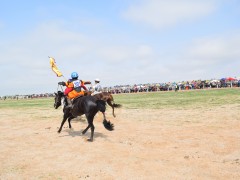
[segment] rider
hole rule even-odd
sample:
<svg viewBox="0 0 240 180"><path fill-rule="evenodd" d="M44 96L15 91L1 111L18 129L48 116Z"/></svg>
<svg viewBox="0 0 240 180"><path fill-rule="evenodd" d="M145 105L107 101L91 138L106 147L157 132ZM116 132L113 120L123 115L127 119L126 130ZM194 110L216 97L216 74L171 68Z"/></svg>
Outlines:
<svg viewBox="0 0 240 180"><path fill-rule="evenodd" d="M97 77L95 80L95 84L93 86L93 95L96 94L101 93L102 92L102 88L100 84L100 81Z"/></svg>
<svg viewBox="0 0 240 180"><path fill-rule="evenodd" d="M72 74L71 72L71 79L70 79L66 82L60 82L57 84L62 85L67 87L64 92L64 96L65 95L67 96L68 108L72 108L72 99L78 96L84 96L84 91L81 89L85 89L83 90L87 91L87 87L86 89L85 84L91 84L91 82L89 81L83 81L78 79L78 74L77 72L73 72Z"/></svg>

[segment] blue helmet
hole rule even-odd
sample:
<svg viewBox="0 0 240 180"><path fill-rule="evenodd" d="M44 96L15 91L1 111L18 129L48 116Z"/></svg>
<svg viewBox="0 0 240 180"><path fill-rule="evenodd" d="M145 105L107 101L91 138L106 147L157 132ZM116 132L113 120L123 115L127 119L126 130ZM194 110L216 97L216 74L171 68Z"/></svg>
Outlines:
<svg viewBox="0 0 240 180"><path fill-rule="evenodd" d="M71 77L73 79L79 78L78 77L78 73L76 72L72 72Z"/></svg>

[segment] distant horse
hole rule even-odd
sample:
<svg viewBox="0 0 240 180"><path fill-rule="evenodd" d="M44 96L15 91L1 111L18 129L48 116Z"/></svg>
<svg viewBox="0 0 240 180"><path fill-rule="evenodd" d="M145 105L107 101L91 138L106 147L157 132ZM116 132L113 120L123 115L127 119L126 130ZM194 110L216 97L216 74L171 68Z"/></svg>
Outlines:
<svg viewBox="0 0 240 180"><path fill-rule="evenodd" d="M123 105L119 104L115 104L114 101L112 94L107 92L101 92L93 95L91 91L89 91L88 90L87 95L91 95L97 99L98 100L102 100L106 102L107 102L108 105L112 107L112 113L115 118L116 116L114 112L114 108L119 108Z"/></svg>
<svg viewBox="0 0 240 180"><path fill-rule="evenodd" d="M90 139L87 140L89 141L93 141L94 130L95 128L93 124L93 121L95 116L98 111L105 113L106 108L106 104L105 101L101 100L95 100L97 99L91 96L82 96L84 97L79 97L74 99L73 104L73 108L71 109L64 106L63 110L64 116L63 114L63 119L60 127L58 131L58 133L60 133L65 122L68 118L69 126L70 129L71 127L71 122L70 124L71 119L72 119L78 116L85 114L86 118L87 118L88 124L87 128L81 134L85 134L90 127L91 129L91 135ZM61 104L62 106L62 102L67 103L66 97L62 91L58 91L55 95L55 99L54 108L57 109ZM114 130L114 126L111 122L106 120L105 115L104 118L103 123L105 128L110 131Z"/></svg>

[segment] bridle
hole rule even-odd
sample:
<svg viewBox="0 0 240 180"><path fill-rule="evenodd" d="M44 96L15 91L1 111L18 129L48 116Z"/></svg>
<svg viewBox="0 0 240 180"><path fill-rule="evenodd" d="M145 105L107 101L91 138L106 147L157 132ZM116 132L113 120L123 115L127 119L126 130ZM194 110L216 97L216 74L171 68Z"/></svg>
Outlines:
<svg viewBox="0 0 240 180"><path fill-rule="evenodd" d="M63 104L64 104L65 97L62 91L56 91L58 92L56 93L55 94L55 100L54 105L55 109L56 109ZM62 94L59 93L61 92Z"/></svg>

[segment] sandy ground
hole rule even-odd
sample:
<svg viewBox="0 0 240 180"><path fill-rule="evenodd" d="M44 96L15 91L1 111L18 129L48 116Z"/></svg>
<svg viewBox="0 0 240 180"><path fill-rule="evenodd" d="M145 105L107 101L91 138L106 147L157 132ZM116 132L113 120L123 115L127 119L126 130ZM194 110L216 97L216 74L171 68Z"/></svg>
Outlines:
<svg viewBox="0 0 240 180"><path fill-rule="evenodd" d="M85 140L90 136L90 132L81 136L81 131L87 126L85 118L75 119L72 123L73 128L69 130L67 122L64 126L62 133L58 134L57 131L60 125L62 113L61 109L56 110L52 109L14 110L5 110L0 112L0 179L105 179L182 179L186 180L191 179L240 179L240 105L234 105L225 107L219 107L208 109L175 110L173 109L150 110L130 109L120 109L116 110L117 117L113 119L109 107L107 113L108 120L114 123L115 127L115 131L107 131L102 124L102 115L98 113L94 120L95 128L94 142L89 142Z"/></svg>

